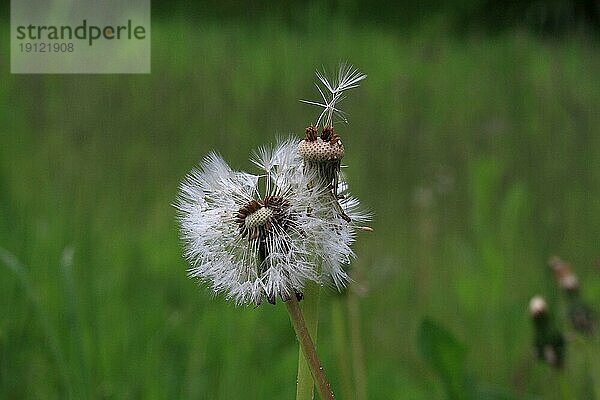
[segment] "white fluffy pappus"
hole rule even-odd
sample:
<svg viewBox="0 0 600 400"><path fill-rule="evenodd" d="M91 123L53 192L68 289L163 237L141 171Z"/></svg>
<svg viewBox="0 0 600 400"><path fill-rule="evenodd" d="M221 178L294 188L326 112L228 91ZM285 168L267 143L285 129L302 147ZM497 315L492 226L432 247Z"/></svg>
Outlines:
<svg viewBox="0 0 600 400"><path fill-rule="evenodd" d="M323 69L323 72L317 71L316 74L318 81L315 85L322 99L318 101L300 100L301 102L317 106L323 109L318 117L316 121L316 127L323 126L333 126L333 117L336 116L344 123L348 123L345 112L338 108L339 103L344 100L345 96L344 92L360 86L360 82L368 77L362 73L351 65L346 63L341 63L338 68L337 75L332 78L327 78L327 74Z"/></svg>
<svg viewBox="0 0 600 400"><path fill-rule="evenodd" d="M278 296L285 300L292 296L300 296L306 282L332 283L341 290L350 279L344 269L354 255L351 246L355 237L355 227L340 216L339 207L354 221L359 222L368 218L359 211L357 200L348 196L338 202L328 190L312 185L316 178L305 171L297 150L298 143L292 139L279 141L275 147L258 149L252 161L262 172L258 175L233 171L219 155L211 153L182 181L176 204L184 247L184 256L190 262L189 275L211 286L215 293L223 293L238 304L259 304L265 299L273 304Z"/></svg>

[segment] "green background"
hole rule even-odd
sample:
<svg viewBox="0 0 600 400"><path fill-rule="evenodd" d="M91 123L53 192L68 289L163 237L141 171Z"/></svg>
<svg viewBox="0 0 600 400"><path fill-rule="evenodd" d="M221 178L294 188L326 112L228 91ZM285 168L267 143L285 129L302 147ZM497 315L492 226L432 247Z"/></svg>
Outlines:
<svg viewBox="0 0 600 400"><path fill-rule="evenodd" d="M387 18L374 12L362 17L357 7L299 6L259 17L218 7L195 16L189 8L170 10L159 2L152 26L152 75L10 75L7 35L0 47L0 399L104 398L293 399L298 347L283 304L238 308L187 278L173 205L181 179L208 151L217 150L236 169L253 170L247 157L254 148L290 133L300 137L319 112L297 99L317 99L313 71L347 60L369 76L343 103L351 124L335 126L347 146L346 171L354 194L374 213L373 232L358 235L351 299L326 290L322 303L318 350L339 399L342 376L332 322L332 304L350 305L362 338L368 391L370 399L517 398L590 398L600 395L599 340L573 336L564 372L534 362L527 304L532 294L545 294L562 327L564 307L545 263L555 253L571 261L582 283L582 294L596 310L600 302L600 56L594 15L569 14L557 23L539 24L508 10L490 23L479 13L466 13L461 20L445 8L413 13L410 24L402 25L402 9L390 8ZM447 387L446 377L418 339L419 326L450 348L449 365L465 382L457 394ZM1 26L8 33L8 19Z"/></svg>

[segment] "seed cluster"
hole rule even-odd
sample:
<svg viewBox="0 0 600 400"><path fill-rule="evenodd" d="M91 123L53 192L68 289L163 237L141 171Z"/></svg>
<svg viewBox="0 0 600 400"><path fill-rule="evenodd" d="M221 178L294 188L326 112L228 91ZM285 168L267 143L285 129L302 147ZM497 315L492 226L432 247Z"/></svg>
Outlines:
<svg viewBox="0 0 600 400"><path fill-rule="evenodd" d="M306 140L311 142L316 140L318 136L318 131L315 126L309 125L305 130L306 136Z"/></svg>
<svg viewBox="0 0 600 400"><path fill-rule="evenodd" d="M340 136L335 133L333 127L329 126L325 126L322 131L321 137L323 141L329 141L332 145L337 143L341 144L341 140Z"/></svg>

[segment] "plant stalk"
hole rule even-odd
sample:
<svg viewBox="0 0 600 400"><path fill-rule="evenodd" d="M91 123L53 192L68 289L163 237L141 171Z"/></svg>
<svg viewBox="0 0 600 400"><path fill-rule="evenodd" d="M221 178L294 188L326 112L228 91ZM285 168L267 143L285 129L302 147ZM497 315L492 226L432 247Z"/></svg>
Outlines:
<svg viewBox="0 0 600 400"><path fill-rule="evenodd" d="M355 387L355 398L358 400L367 400L367 383L365 367L363 343L362 342L360 324L360 307L358 295L351 290L349 290L347 298L351 346L353 364Z"/></svg>
<svg viewBox="0 0 600 400"><path fill-rule="evenodd" d="M346 294L337 296L331 301L331 309L332 327L334 339L335 352L337 360L337 365L340 375L341 391L344 399L353 399L355 391L353 387L352 370L352 365L348 351L349 347L348 343L346 321L347 318L345 310L347 292Z"/></svg>
<svg viewBox="0 0 600 400"><path fill-rule="evenodd" d="M304 289L304 298L302 302L302 312L308 332L316 348L319 313L320 291L320 285L314 282L308 282ZM311 374L310 367L305 358L301 345L299 349L297 384L296 400L312 400L314 397L314 382Z"/></svg>
<svg viewBox="0 0 600 400"><path fill-rule="evenodd" d="M308 330L297 300L294 295L285 302L290 318L299 341L303 356L307 363L311 374L316 386L318 394L322 400L333 400L334 398L331 388L317 355L315 347ZM298 387L302 383L298 380ZM313 385L311 381L311 387Z"/></svg>

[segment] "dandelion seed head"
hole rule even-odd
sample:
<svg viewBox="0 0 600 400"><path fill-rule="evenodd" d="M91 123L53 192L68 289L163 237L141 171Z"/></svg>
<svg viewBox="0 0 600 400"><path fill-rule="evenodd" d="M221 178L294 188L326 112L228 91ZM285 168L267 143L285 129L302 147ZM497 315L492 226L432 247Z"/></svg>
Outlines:
<svg viewBox="0 0 600 400"><path fill-rule="evenodd" d="M344 267L354 256L351 245L354 240L354 227L341 218L335 207L347 207L351 213L355 204L338 201L332 197L330 190L314 183L318 178L316 171L305 169L295 140L286 138L273 147L264 147L254 153L252 161L261 171L256 175L232 170L219 155L212 153L182 181L176 205L184 247L184 256L190 263L189 275L209 285L217 293L222 293L239 304L274 302L278 296L284 299L300 295L306 282L331 283L341 289L349 280ZM319 259L322 266L318 270Z"/></svg>

